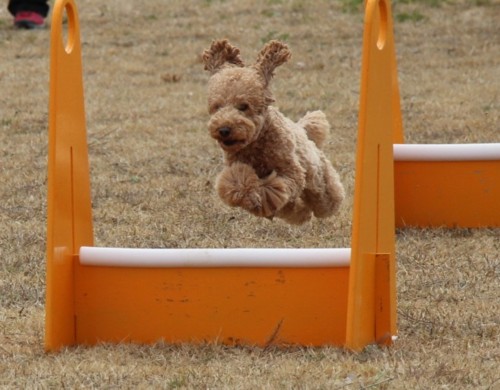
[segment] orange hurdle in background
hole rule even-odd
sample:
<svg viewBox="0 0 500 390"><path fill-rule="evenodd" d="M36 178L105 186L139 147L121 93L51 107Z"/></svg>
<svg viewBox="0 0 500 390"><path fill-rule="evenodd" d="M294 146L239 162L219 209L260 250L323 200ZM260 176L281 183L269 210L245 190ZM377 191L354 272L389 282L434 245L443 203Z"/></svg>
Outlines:
<svg viewBox="0 0 500 390"><path fill-rule="evenodd" d="M396 333L396 285L394 229L393 135L397 131L393 106L396 96L390 87L394 81L395 63L390 0L367 0L365 20L352 236L351 248L331 249L138 249L94 248L88 156L83 95L79 25L74 0L57 0L53 9L50 82L46 323L45 346L50 351L77 344L91 345L100 342L152 343L161 340L170 343L220 342L225 344L274 345L336 345L358 350L371 343L390 344ZM62 42L62 18L65 10L68 16L68 42Z"/></svg>
<svg viewBox="0 0 500 390"><path fill-rule="evenodd" d="M419 144L396 144L394 149L395 161L395 192L396 226L403 227L500 227L500 143L488 144L435 144L431 145Z"/></svg>

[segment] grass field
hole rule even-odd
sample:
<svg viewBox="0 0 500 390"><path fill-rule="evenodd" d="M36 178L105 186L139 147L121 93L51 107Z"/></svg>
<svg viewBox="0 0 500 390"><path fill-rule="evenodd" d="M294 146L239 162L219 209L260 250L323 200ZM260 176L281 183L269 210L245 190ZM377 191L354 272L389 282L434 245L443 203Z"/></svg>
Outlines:
<svg viewBox="0 0 500 390"><path fill-rule="evenodd" d="M349 247L350 237L363 18L359 0L261 0L245 2L230 0L151 0L142 2L127 0L79 1L82 36L84 77L96 244L107 246L156 247ZM108 388L367 389L500 389L500 229L402 230L397 232L399 340L389 349L372 346L357 354L331 347L279 349L230 348L219 345L189 346L139 346L129 345L68 348L58 354L45 354L43 347L45 275L45 249L49 30L15 31L4 5L0 17L0 388ZM214 178L222 165L221 152L207 134L206 74L199 56L214 38L226 37L241 48L244 58L251 62L265 41L274 38L285 40L293 51L292 61L278 69L273 88L279 108L294 120L313 108L324 110L332 125L332 133L325 151L339 171L348 194L339 216L298 227L257 219L241 211L225 207L213 191ZM409 0L394 2L395 31L404 122L407 142L437 143L500 142L500 2L496 0Z"/></svg>

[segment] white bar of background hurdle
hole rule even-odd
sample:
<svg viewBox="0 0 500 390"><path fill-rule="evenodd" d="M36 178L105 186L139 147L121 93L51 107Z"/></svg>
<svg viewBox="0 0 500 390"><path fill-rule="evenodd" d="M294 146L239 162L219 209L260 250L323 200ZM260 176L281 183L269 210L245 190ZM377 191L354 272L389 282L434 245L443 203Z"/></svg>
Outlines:
<svg viewBox="0 0 500 390"><path fill-rule="evenodd" d="M274 268L278 267L301 268L321 268L348 267L350 264L351 248L345 248L207 248L180 249L176 248L160 249L138 248L122 248L88 247L80 247L80 265L89 266L126 267L139 268L209 268L232 267L242 268L257 267Z"/></svg>
<svg viewBox="0 0 500 390"><path fill-rule="evenodd" d="M479 143L477 144L394 144L394 161L481 161L500 160L500 143Z"/></svg>

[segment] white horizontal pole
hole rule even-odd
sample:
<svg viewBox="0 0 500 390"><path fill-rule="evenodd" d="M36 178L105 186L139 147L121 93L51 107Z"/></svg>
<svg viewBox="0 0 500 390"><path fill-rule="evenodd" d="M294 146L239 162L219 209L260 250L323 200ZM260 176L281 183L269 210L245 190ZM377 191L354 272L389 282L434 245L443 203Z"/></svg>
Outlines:
<svg viewBox="0 0 500 390"><path fill-rule="evenodd" d="M79 255L81 265L88 266L125 267L144 268L191 268L248 267L276 267L315 268L348 267L350 263L351 248L237 248L191 249L146 249L124 248L81 247Z"/></svg>
<svg viewBox="0 0 500 390"><path fill-rule="evenodd" d="M480 143L476 144L394 144L394 160L397 161L483 161L500 160L500 143Z"/></svg>

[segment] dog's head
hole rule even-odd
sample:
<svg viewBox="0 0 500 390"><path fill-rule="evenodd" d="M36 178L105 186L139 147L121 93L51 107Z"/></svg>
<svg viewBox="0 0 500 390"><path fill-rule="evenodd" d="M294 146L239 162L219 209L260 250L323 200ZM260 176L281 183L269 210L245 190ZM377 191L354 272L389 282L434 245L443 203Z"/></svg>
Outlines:
<svg viewBox="0 0 500 390"><path fill-rule="evenodd" d="M203 58L205 69L212 74L208 87L208 104L211 117L208 124L210 135L219 142L220 146L227 152L235 152L242 149L257 139L264 125L267 108L274 100L269 88L269 83L273 76L275 68L287 61L291 54L286 44L276 41L271 41L267 43L258 55L256 62L250 66L245 66L240 57L240 51L226 40L218 40L213 42L210 48L204 51Z"/></svg>

